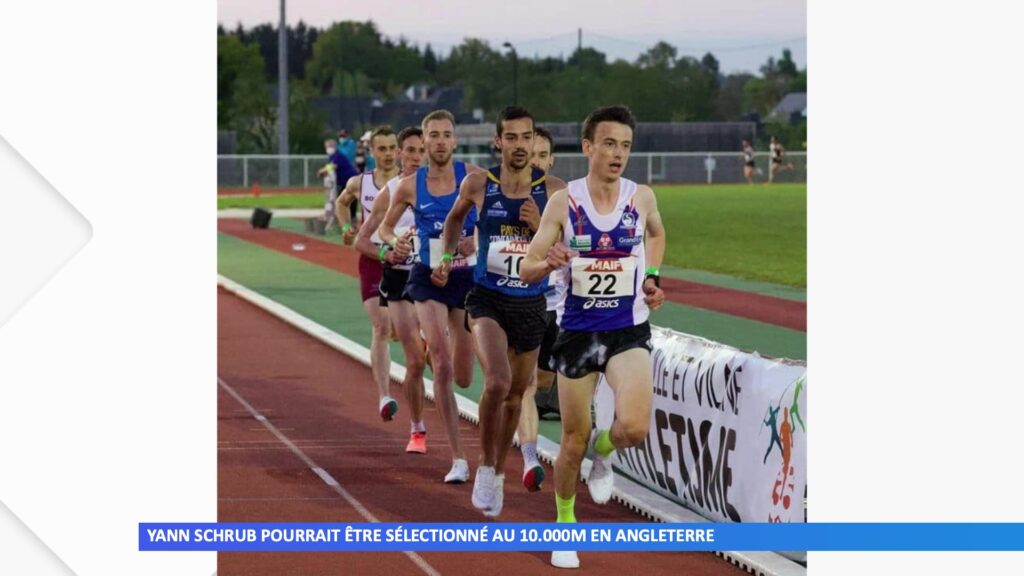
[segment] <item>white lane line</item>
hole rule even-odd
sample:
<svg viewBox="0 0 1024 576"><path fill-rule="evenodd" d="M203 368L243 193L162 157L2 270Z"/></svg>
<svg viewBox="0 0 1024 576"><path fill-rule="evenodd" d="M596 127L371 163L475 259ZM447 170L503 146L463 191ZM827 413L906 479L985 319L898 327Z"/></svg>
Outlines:
<svg viewBox="0 0 1024 576"><path fill-rule="evenodd" d="M289 448L297 457L361 515L366 521L374 523L382 522L367 509L329 474L318 465L267 419L255 409L238 393L218 375L218 384L246 409L257 420L279 440ZM411 551L402 552L429 576L441 576L439 572L432 567L420 556L416 553Z"/></svg>

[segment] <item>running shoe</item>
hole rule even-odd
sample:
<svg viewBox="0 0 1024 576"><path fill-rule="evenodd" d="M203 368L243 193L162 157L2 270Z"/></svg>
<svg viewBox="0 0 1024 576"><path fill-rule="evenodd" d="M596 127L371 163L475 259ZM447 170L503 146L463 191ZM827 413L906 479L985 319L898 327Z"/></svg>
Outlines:
<svg viewBox="0 0 1024 576"><path fill-rule="evenodd" d="M497 517L501 513L503 506L504 481L505 476L503 472L494 476L493 489L493 495L492 506L483 512L485 516L493 518Z"/></svg>
<svg viewBox="0 0 1024 576"><path fill-rule="evenodd" d="M396 413L398 412L398 402L389 396L386 396L380 400L379 413L383 421L391 421Z"/></svg>
<svg viewBox="0 0 1024 576"><path fill-rule="evenodd" d="M408 445L407 443L406 452L409 453L426 454L426 432L412 432L410 438Z"/></svg>
<svg viewBox="0 0 1024 576"><path fill-rule="evenodd" d="M473 490L471 500L474 507L484 511L490 510L494 506L495 494L495 469L491 466L479 466L475 477Z"/></svg>
<svg viewBox="0 0 1024 576"><path fill-rule="evenodd" d="M469 467L467 461L464 459L455 459L451 469L445 477L445 483L456 484L461 484L467 482L469 478Z"/></svg>
<svg viewBox="0 0 1024 576"><path fill-rule="evenodd" d="M543 468L539 462L535 461L531 463L524 463L523 484L529 492L535 492L541 490L541 485L546 476Z"/></svg>
<svg viewBox="0 0 1024 576"><path fill-rule="evenodd" d="M552 566L559 568L575 569L579 568L579 559L575 551L553 551L551 557L551 562Z"/></svg>

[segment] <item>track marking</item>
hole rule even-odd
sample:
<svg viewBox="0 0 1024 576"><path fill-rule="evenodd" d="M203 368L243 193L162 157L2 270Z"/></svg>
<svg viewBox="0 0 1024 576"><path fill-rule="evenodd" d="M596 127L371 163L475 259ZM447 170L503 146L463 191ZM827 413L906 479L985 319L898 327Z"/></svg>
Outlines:
<svg viewBox="0 0 1024 576"><path fill-rule="evenodd" d="M313 501L335 501L337 497L222 497L217 499L220 502L271 502L286 501L290 502Z"/></svg>
<svg viewBox="0 0 1024 576"><path fill-rule="evenodd" d="M318 465L265 417L253 407L238 393L218 375L218 384L251 414L258 421L280 441L284 444L308 467L360 514L363 518L372 523L382 522L366 508L328 473ZM410 551L402 552L414 562L427 576L441 576L439 572L430 565L417 553Z"/></svg>

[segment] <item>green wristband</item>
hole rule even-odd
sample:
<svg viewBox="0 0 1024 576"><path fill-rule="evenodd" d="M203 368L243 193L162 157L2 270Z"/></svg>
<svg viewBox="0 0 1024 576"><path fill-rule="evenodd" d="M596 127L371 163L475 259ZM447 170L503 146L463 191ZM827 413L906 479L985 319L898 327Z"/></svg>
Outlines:
<svg viewBox="0 0 1024 576"><path fill-rule="evenodd" d="M352 229L352 225L350 224L343 224L341 230L343 234L348 232L348 231Z"/></svg>
<svg viewBox="0 0 1024 576"><path fill-rule="evenodd" d="M446 252L441 255L440 261L441 259L442 263L444 261L452 262L453 258L452 254L447 252Z"/></svg>
<svg viewBox="0 0 1024 576"><path fill-rule="evenodd" d="M650 266L645 269L645 276L651 275L656 276L660 276L659 269L656 267Z"/></svg>
<svg viewBox="0 0 1024 576"><path fill-rule="evenodd" d="M386 254L390 251L390 247L386 245L385 245L383 246L382 246L379 252L379 259L382 263L386 261Z"/></svg>

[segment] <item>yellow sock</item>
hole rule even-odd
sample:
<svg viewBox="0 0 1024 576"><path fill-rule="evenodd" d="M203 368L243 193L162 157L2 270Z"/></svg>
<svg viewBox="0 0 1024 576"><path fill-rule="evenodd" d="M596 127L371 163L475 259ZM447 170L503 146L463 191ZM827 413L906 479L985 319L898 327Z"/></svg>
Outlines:
<svg viewBox="0 0 1024 576"><path fill-rule="evenodd" d="M576 523L574 512L575 495L568 499L562 499L556 492L555 496L557 513L557 522L562 523Z"/></svg>
<svg viewBox="0 0 1024 576"><path fill-rule="evenodd" d="M606 457L613 452L615 448L610 439L609 431L604 430L599 432L595 442L595 449L601 456Z"/></svg>

